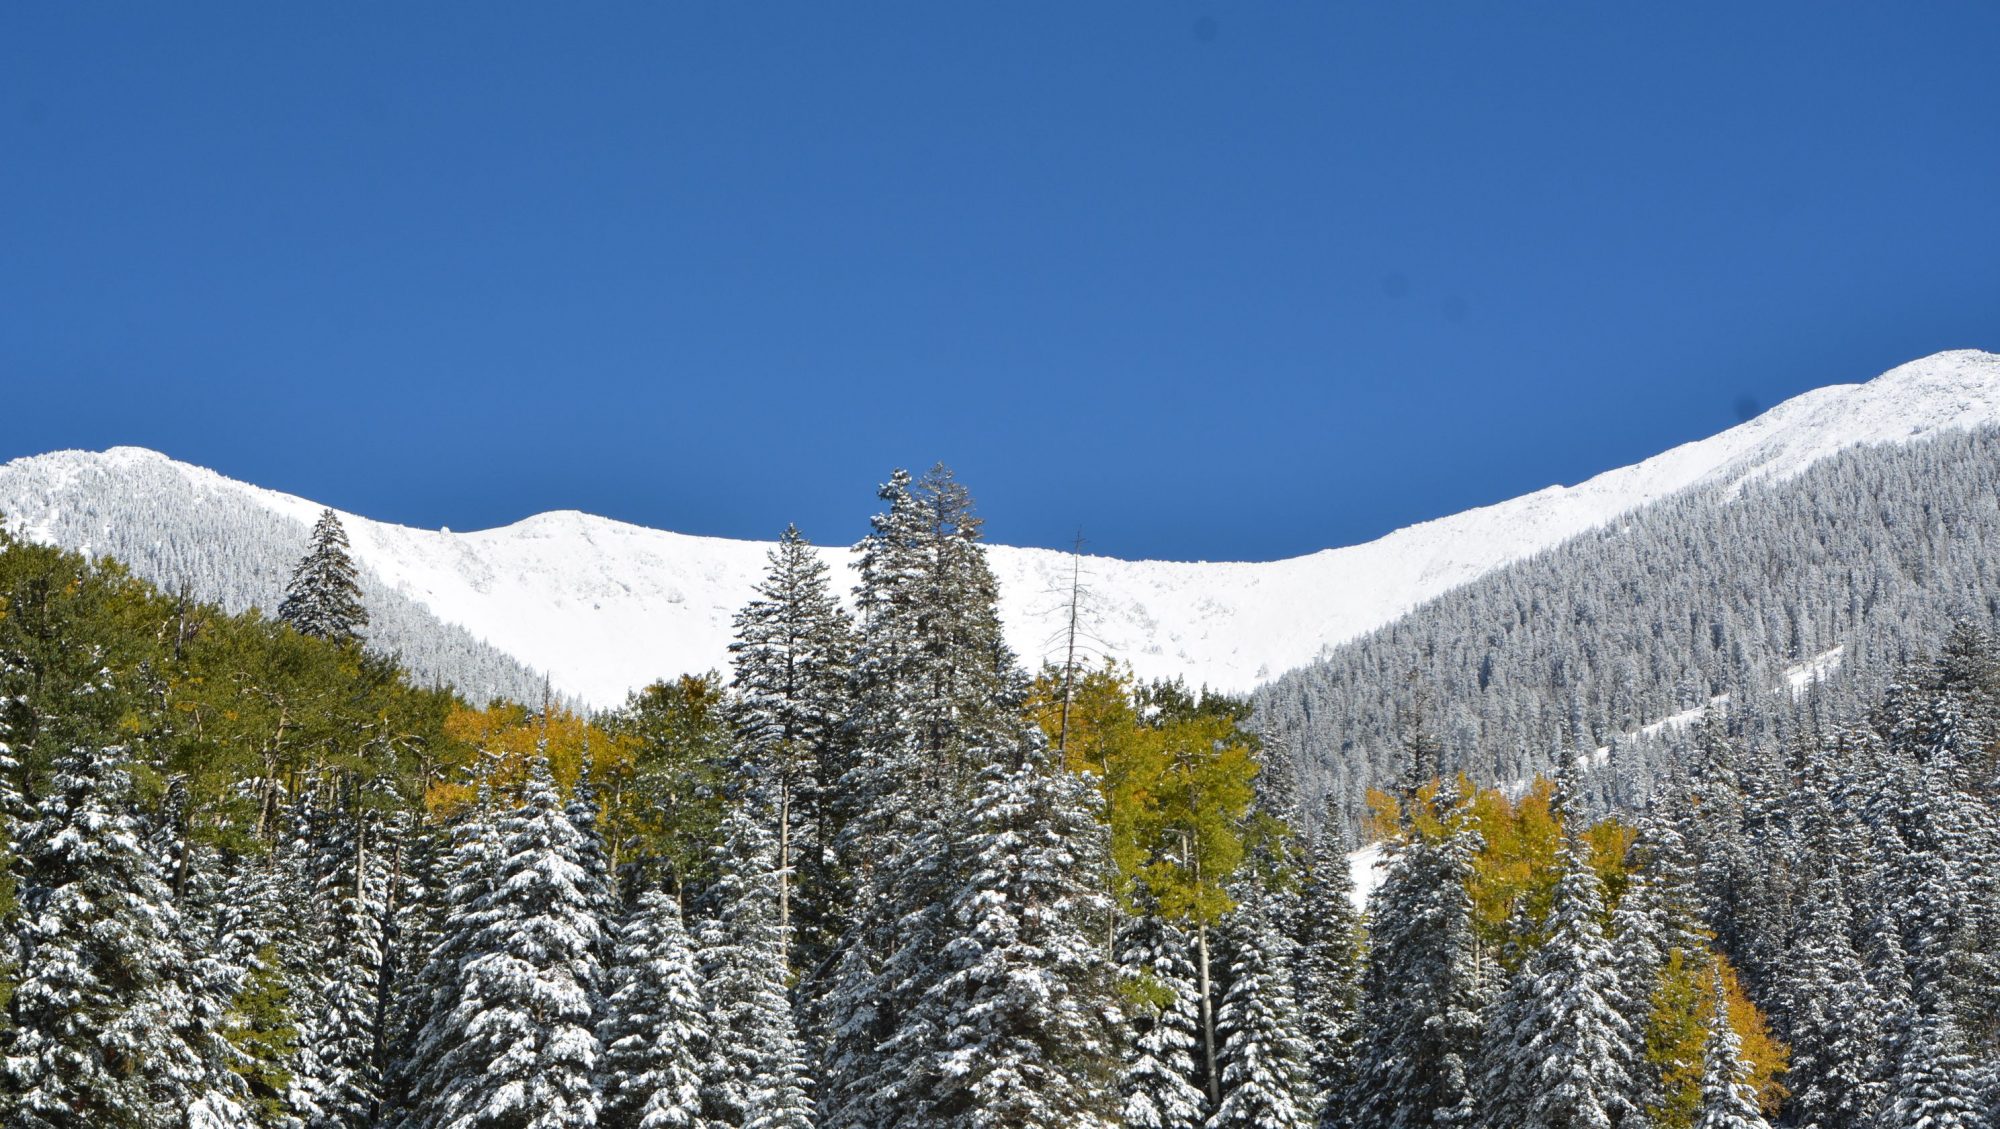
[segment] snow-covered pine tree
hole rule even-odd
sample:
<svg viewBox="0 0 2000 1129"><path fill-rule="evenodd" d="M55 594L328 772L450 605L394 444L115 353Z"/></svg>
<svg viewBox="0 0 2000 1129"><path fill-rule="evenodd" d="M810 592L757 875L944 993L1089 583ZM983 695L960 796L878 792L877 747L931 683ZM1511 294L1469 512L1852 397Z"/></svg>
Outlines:
<svg viewBox="0 0 2000 1129"><path fill-rule="evenodd" d="M888 505L858 550L860 638L853 670L854 764L844 773L830 809L840 824L837 853L848 891L837 954L818 967L839 976L822 978L810 988L823 1048L822 1119L832 1129L899 1122L924 1100L909 1084L939 1050L936 1031L924 1028L921 1000L942 973L943 913L963 877L952 843L951 822L967 809L980 751L1013 748L1025 739L1024 682L1000 633L996 582L985 560L968 494L941 466L914 487L907 472L898 470L879 495Z"/></svg>
<svg viewBox="0 0 2000 1129"><path fill-rule="evenodd" d="M827 955L829 863L836 826L826 795L846 766L842 750L850 664L854 649L853 627L832 593L829 570L795 526L788 526L778 546L769 553L770 567L753 600L736 615L732 651L737 698L736 723L749 775L774 798L780 882L779 917L806 965L815 965Z"/></svg>
<svg viewBox="0 0 2000 1129"><path fill-rule="evenodd" d="M1406 1129L1471 1125L1476 1113L1469 1074L1479 1054L1482 1003L1472 904L1466 885L1479 833L1470 827L1454 780L1445 778L1433 801L1443 820L1436 835L1408 827L1389 871L1371 902L1371 952L1365 980L1367 1024L1357 1058L1357 1080L1351 1105L1357 1129Z"/></svg>
<svg viewBox="0 0 2000 1129"><path fill-rule="evenodd" d="M353 641L369 620L361 595L346 533L334 510L323 510L311 533L307 550L296 567L278 609L279 617L303 634L341 642Z"/></svg>
<svg viewBox="0 0 2000 1129"><path fill-rule="evenodd" d="M1560 872L1546 926L1548 935L1515 974L1486 1034L1481 1114L1489 1129L1607 1129L1639 1122L1638 1088L1627 1069L1637 1058L1641 1038L1613 1003L1619 990L1610 947L1601 925L1604 908L1602 885L1589 860L1587 847L1572 818L1561 849Z"/></svg>
<svg viewBox="0 0 2000 1129"><path fill-rule="evenodd" d="M245 1081L247 1110L254 1124L267 1129L296 1129L303 1124L288 1102L299 1057L297 1017L293 997L294 973L283 964L280 935L284 925L286 902L281 889L282 873L267 856L242 859L227 877L218 924L217 957L235 973L234 993L221 1031L232 1047L231 1068Z"/></svg>
<svg viewBox="0 0 2000 1129"><path fill-rule="evenodd" d="M1981 1066L1968 1052L1949 1014L1944 1011L1941 1000L1932 999L1916 1016L1902 1047L1884 1114L1876 1123L1883 1129L1983 1129L1988 1124L1983 1115L1984 1106L1979 1089Z"/></svg>
<svg viewBox="0 0 2000 1129"><path fill-rule="evenodd" d="M1209 1129L1303 1129L1316 1123L1318 1100L1310 1071L1310 1048L1300 1034L1301 1020L1293 991L1291 947L1270 907L1270 895L1249 878L1236 889L1237 908L1223 921L1222 949L1227 955L1226 988L1218 1013L1220 1103L1205 1123Z"/></svg>
<svg viewBox="0 0 2000 1129"><path fill-rule="evenodd" d="M1362 930L1348 856L1348 842L1339 812L1329 803L1309 833L1297 923L1298 943L1294 974L1303 1036L1310 1050L1310 1071L1319 1123L1334 1122L1354 1079L1354 1058L1360 1030L1359 1017L1363 955Z"/></svg>
<svg viewBox="0 0 2000 1129"><path fill-rule="evenodd" d="M737 1129L812 1129L813 1115L804 1057L786 990L785 939L778 917L778 880L775 847L756 810L754 796L737 806L721 828L723 840L716 850L717 879L710 893L717 915L701 927L698 960L707 1013L708 1058L704 1068L704 1111L712 1124Z"/></svg>
<svg viewBox="0 0 2000 1129"><path fill-rule="evenodd" d="M325 919L317 934L321 945L312 965L321 983L318 1013L307 1030L317 1071L318 1111L307 1120L308 1129L367 1129L378 1120L381 1094L380 990L383 970L389 876L381 818L362 799L360 780L344 778L345 800L322 826L315 906Z"/></svg>
<svg viewBox="0 0 2000 1129"><path fill-rule="evenodd" d="M1700 1105L1692 1129L1770 1129L1747 1082L1750 1067L1741 1057L1741 1044L1731 1022L1723 978L1719 969L1713 975L1714 1003L1709 1022L1709 1034L1704 1053L1704 1067L1700 1090Z"/></svg>
<svg viewBox="0 0 2000 1129"><path fill-rule="evenodd" d="M1208 1099L1196 1075L1195 1053L1200 1021L1191 938L1144 905L1140 912L1128 918L1119 936L1120 961L1130 1001L1132 1033L1119 1081L1123 1125L1130 1129L1198 1129L1207 1118Z"/></svg>
<svg viewBox="0 0 2000 1129"><path fill-rule="evenodd" d="M1785 967L1788 1031L1793 1050L1787 1081L1791 1094L1790 1116L1803 1129L1869 1129L1882 1099L1881 1009L1850 938L1851 916L1840 871L1829 867L1811 886Z"/></svg>
<svg viewBox="0 0 2000 1129"><path fill-rule="evenodd" d="M435 1067L444 1079L427 1125L471 1129L488 1126L528 1129L586 1129L596 1123L599 1101L594 1081L599 1051L591 1009L600 972L597 962L601 933L581 859L583 839L566 814L545 756L532 756L522 804L497 823L500 852L484 920L459 967L458 999L448 1022L459 1035Z"/></svg>
<svg viewBox="0 0 2000 1129"><path fill-rule="evenodd" d="M181 933L181 920L129 803L131 781L118 760L123 750L92 744L59 755L33 817L19 825L14 851L18 880L20 961L9 1000L0 1071L0 1121L13 1129L181 1129L184 1115L214 1125L248 1124L220 1034L205 1022L193 962Z"/></svg>
<svg viewBox="0 0 2000 1129"><path fill-rule="evenodd" d="M446 1124L446 1094L458 1081L444 1069L467 1035L459 1021L465 965L477 952L475 947L496 919L498 870L503 851L489 789L483 775L478 784L476 805L451 827L451 850L439 867L442 877L433 914L435 921L421 966L402 991L415 1028L408 1038L408 1049L392 1064L390 1092L394 1102L385 1121L393 1129L435 1129Z"/></svg>
<svg viewBox="0 0 2000 1129"><path fill-rule="evenodd" d="M678 904L661 890L644 891L620 928L608 973L604 1015L598 1029L603 1052L599 1072L603 1104L599 1119L600 1129L707 1129L702 1114L702 1067L707 1055L708 1030L692 942L682 922Z"/></svg>
<svg viewBox="0 0 2000 1129"><path fill-rule="evenodd" d="M937 1040L918 1087L917 1123L983 1129L1084 1129L1115 1126L1118 1118L1116 997L1112 970L1093 934L1111 907L1104 892L1110 863L1106 835L1096 816L1100 801L1093 785L1063 768L1036 729L1015 749L999 751L980 771L971 807L954 834L969 873L948 907L941 975L922 999L923 1029Z"/></svg>
<svg viewBox="0 0 2000 1129"><path fill-rule="evenodd" d="M1644 1035L1650 1023L1667 956L1664 940L1664 912L1652 876L1636 870L1628 875L1627 887L1611 917L1611 956L1615 985L1609 999L1635 1037L1622 1064L1633 1085L1632 1098L1641 1110L1652 1108L1658 1101L1660 1087L1659 1068L1644 1055Z"/></svg>

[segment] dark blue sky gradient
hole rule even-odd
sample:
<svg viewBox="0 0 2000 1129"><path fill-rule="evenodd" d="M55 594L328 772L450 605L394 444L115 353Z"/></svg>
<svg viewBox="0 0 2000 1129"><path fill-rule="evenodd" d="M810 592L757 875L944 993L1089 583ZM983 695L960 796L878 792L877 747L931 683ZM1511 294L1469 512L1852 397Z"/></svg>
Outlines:
<svg viewBox="0 0 2000 1129"><path fill-rule="evenodd" d="M0 13L0 457L129 442L383 519L467 529L567 507L694 533L771 537L790 519L823 542L858 537L889 467L949 460L978 495L995 540L1059 546L1081 525L1095 550L1121 556L1265 558L1306 552L1627 463L1734 423L1742 411L1947 347L2000 348L2000 12L1994 4L1380 4L1330 1L1201 7L1172 4L10 4Z"/></svg>

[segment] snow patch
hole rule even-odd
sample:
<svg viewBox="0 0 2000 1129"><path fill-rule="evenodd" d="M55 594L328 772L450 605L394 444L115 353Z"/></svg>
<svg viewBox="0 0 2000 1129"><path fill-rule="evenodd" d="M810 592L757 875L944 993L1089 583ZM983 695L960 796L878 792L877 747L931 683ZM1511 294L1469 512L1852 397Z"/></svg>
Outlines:
<svg viewBox="0 0 2000 1129"><path fill-rule="evenodd" d="M1364 544L1265 563L1199 563L1083 558L1084 579L1093 594L1084 620L1093 653L1129 662L1142 678L1166 677L1239 693L1395 619L1427 600L1680 491L1787 477L1851 445L1915 441L1942 432L2000 424L2000 355L1958 350L1911 362L1864 384L1827 386L1801 395L1738 427L1572 486L1553 486L1513 500L1414 525ZM342 513L357 561L436 615L551 677L559 691L607 707L650 680L726 666L732 618L762 576L768 543L682 535L565 510L482 531L417 530ZM137 447L98 452L57 452L0 466L0 511L22 518L27 536L48 532L47 515L84 508L132 468L171 468L205 491L311 524L319 503L241 483ZM1063 552L995 546L990 553L1009 642L1031 668L1061 653L1071 559ZM844 547L821 550L841 567L851 557ZM848 587L853 573L838 567L837 584Z"/></svg>

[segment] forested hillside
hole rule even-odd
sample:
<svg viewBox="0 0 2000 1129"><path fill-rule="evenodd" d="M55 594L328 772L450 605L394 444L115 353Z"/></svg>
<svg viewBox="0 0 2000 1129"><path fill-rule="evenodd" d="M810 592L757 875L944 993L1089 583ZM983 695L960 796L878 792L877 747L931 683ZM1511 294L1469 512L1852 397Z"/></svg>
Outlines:
<svg viewBox="0 0 2000 1129"><path fill-rule="evenodd" d="M12 532L94 556L108 556L167 592L218 605L231 612L274 608L291 566L306 546L312 510L299 514L244 504L238 494L184 474L160 459L97 467L72 468L68 486L59 497L38 497L25 518L22 496L0 504ZM524 700L539 694L543 676L437 616L363 567L358 576L371 610L370 639L378 651L396 655L418 681L431 686L453 686L475 702L498 696Z"/></svg>
<svg viewBox="0 0 2000 1129"><path fill-rule="evenodd" d="M1257 691L1257 716L1264 735L1300 755L1309 790L1330 796L1358 822L1367 789L1395 778L1403 733L1421 717L1451 751L1450 766L1487 781L1523 780L1568 758L1608 748L1609 769L1590 786L1595 801L1642 807L1675 766L1686 734L1659 723L1725 698L1735 729L1765 742L1787 738L1788 703L1809 684L1816 717L1852 717L1956 621L1989 622L2000 608L2000 432L1985 430L1912 444L1856 448L1783 482L1704 491L1676 497L1459 589Z"/></svg>
<svg viewBox="0 0 2000 1129"><path fill-rule="evenodd" d="M1295 773L1295 758L1248 727L1250 704L1101 666L1024 669L1004 642L978 518L965 487L941 469L891 477L856 561L851 615L822 557L789 534L736 620L730 675L661 681L594 717L544 701L477 703L424 687L363 646L370 607L333 514L323 514L270 619L161 594L110 563L0 538L0 805L7 845L0 1124L41 1129L363 1129L1106 1127L1241 1129L1877 1127L1990 1126L2000 1089L2000 770L2000 659L1980 619L1922 639L1867 709L1842 715L1828 698L1714 710L1654 773L1649 805L1611 813L1588 801L1608 774L1566 756L1553 779L1494 780L1455 771L1489 753L1430 713L1405 712L1394 767L1365 798L1386 862L1364 916L1353 902L1346 823Z"/></svg>

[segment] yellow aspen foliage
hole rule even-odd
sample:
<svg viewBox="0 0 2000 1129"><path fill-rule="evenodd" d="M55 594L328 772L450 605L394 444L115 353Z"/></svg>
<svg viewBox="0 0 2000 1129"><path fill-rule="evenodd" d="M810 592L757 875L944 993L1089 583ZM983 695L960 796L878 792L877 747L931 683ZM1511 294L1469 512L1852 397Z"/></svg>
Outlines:
<svg viewBox="0 0 2000 1129"><path fill-rule="evenodd" d="M1559 875L1557 859L1562 837L1561 823L1552 810L1553 786L1540 777L1516 800L1497 789L1483 789L1472 797L1469 811L1483 843L1473 859L1469 888L1474 906L1474 926L1485 948L1500 955L1509 966L1542 940L1541 923L1546 919ZM1518 921L1526 923L1531 931L1527 937L1513 938L1509 927ZM1524 943L1509 947L1510 938Z"/></svg>
<svg viewBox="0 0 2000 1129"><path fill-rule="evenodd" d="M633 742L628 738L608 733L577 715L561 709L552 709L545 720L517 704L499 703L484 709L458 708L445 718L444 729L455 752L426 788L425 803L432 815L443 818L458 814L475 801L481 771L495 796L513 796L526 779L528 761L544 739L554 779L566 791L574 786L582 765L587 743L594 781L601 793L615 791L618 783L633 767Z"/></svg>
<svg viewBox="0 0 2000 1129"><path fill-rule="evenodd" d="M1142 885L1168 919L1212 924L1233 906L1223 886L1243 861L1253 779L1258 769L1253 742L1229 714L1195 708L1142 717L1130 669L1111 664L1078 675L1071 688L1066 742L1062 723L1063 687L1061 670L1047 667L1032 685L1028 711L1053 744L1061 744L1070 769L1091 774L1103 796L1115 870L1115 894L1129 906Z"/></svg>
<svg viewBox="0 0 2000 1129"><path fill-rule="evenodd" d="M1660 1070L1662 1096L1649 1112L1655 1129L1690 1129L1699 1110L1705 1044L1715 1005L1712 972L1718 969L1723 977L1729 1020L1741 1043L1741 1056L1752 1067L1748 1080L1766 1114L1775 1114L1787 1091L1779 1080L1789 1063L1789 1048L1771 1034L1765 1016L1744 993L1730 963L1718 953L1688 953L1675 948L1663 970L1646 1033L1646 1058Z"/></svg>

